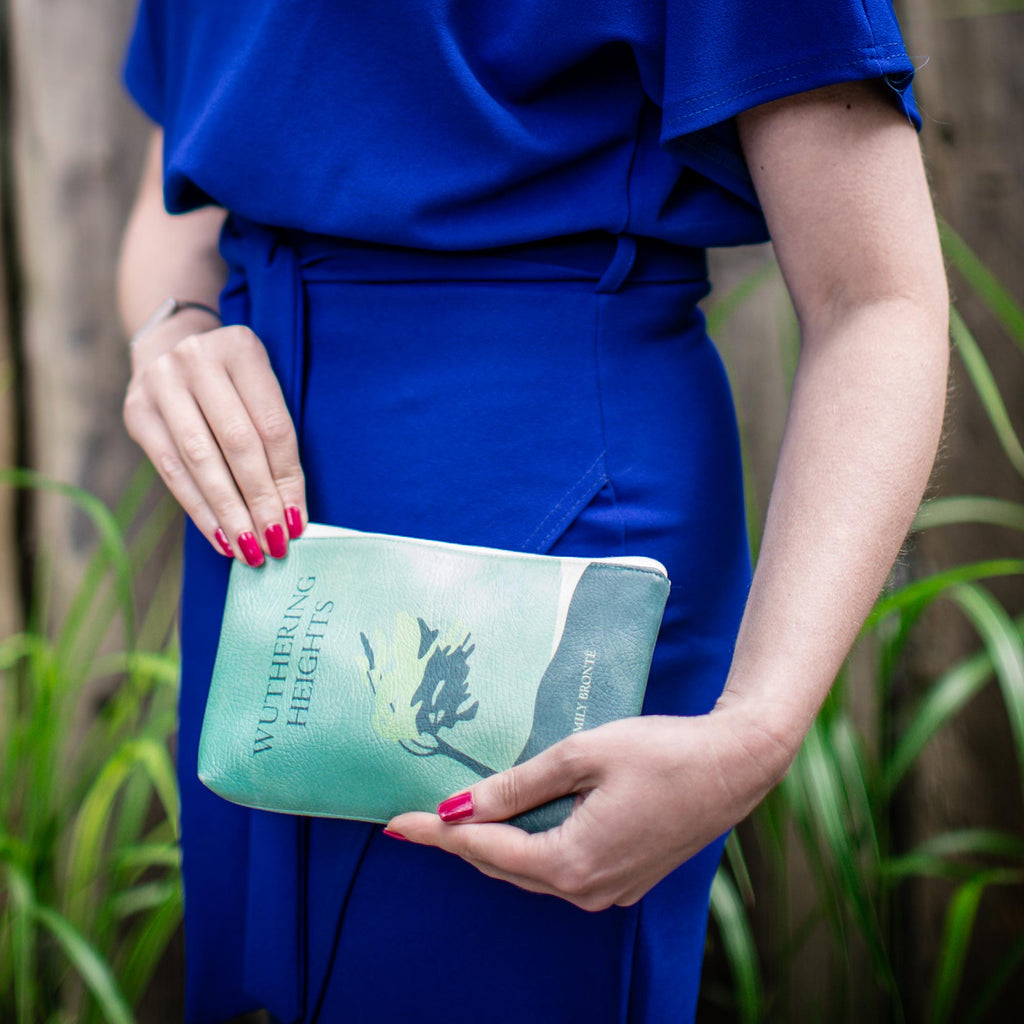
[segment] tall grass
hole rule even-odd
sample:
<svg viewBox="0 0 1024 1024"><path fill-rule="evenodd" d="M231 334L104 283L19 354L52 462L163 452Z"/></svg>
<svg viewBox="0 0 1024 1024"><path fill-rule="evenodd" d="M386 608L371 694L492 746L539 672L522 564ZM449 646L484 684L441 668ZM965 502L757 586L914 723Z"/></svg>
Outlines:
<svg viewBox="0 0 1024 1024"><path fill-rule="evenodd" d="M51 623L49 569L40 561L26 628L0 642L0 1020L29 1024L70 1021L128 1021L181 917L181 890L177 844L178 800L168 742L175 725L177 658L172 626L177 597L177 574L172 566L163 568L144 620L136 622L133 588L136 577L153 560L175 519L169 498L145 513L127 543L128 526L139 520L154 474L143 468L113 514L92 494L24 470L0 470L0 486L55 492L89 517L98 539L97 550L59 623Z"/></svg>
<svg viewBox="0 0 1024 1024"><path fill-rule="evenodd" d="M712 894L712 911L734 979L732 1006L736 1018L746 1024L764 1020L854 1020L851 961L866 962L879 1020L907 1020L908 954L899 922L901 897L912 880L935 877L952 883L926 1007L913 1007L913 1017L934 1024L981 1021L1024 962L1024 938L1012 943L989 968L987 981L977 992L963 992L964 966L972 946L980 901L986 891L1024 886L1024 838L1001 830L955 830L937 833L912 849L899 849L898 798L935 734L951 725L980 690L998 687L1016 753L1017 777L1006 783L1024 792L1024 617L1013 619L989 586L991 580L1024 575L1024 559L1006 558L942 568L920 577L895 580L881 596L862 631L862 645L873 657L874 721L866 725L853 711L849 666L843 670L784 782L755 813L755 833L779 891L772 902L773 959L779 981L765 986L751 920L752 896L736 835ZM978 638L978 651L943 670L908 709L895 710L894 694L901 681L907 649L926 610L939 601L950 605L970 624ZM1006 470L1024 477L1024 450L990 368L963 317L953 308L950 329L955 351L984 409L1005 458ZM1024 352L1024 311L947 224L940 227L946 257L1005 330L1009 342ZM984 495L940 496L922 506L913 525L916 532L967 522L1024 531L1024 505ZM788 971L813 941L825 970L823 1005L814 1006L789 988ZM806 862L814 902L799 920L787 912L787 864L796 853ZM745 282L708 317L724 317L769 276L762 272L758 280Z"/></svg>

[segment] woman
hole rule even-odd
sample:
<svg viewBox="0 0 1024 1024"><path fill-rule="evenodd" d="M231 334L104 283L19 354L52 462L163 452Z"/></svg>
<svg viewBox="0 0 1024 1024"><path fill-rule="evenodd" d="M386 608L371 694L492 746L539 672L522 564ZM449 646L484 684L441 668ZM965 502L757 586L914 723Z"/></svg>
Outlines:
<svg viewBox="0 0 1024 1024"><path fill-rule="evenodd" d="M945 390L947 293L915 131L909 62L888 3L676 4L394 2L346 11L347 5L143 0L125 74L132 93L157 124L123 250L120 303L133 346L125 422L192 519L186 544L179 769L183 806L188 1021L218 1021L260 1005L289 1020L663 1021L693 1018L711 883L724 836L784 774L887 573L923 491L938 440ZM442 803L439 815L407 813L379 827L251 812L219 801L195 780L195 755L230 556L254 566L282 556L310 518L373 531L568 555L652 554L667 564L673 584L642 717L585 732ZM768 226L801 323L803 347L756 575L749 581L736 436L727 385L695 304L706 292L703 247L764 239ZM531 837L500 821L565 792L581 798L560 829Z"/></svg>

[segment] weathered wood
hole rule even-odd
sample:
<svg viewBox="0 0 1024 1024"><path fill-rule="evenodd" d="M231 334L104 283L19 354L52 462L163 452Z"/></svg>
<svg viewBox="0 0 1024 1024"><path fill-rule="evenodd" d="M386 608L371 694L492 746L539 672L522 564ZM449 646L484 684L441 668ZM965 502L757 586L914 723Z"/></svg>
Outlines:
<svg viewBox="0 0 1024 1024"><path fill-rule="evenodd" d="M140 161L145 126L122 92L119 75L123 44L134 3L130 0L99 0L85 5L78 0L10 0L11 73L17 227L23 288L23 339L28 408L29 454L33 466L58 479L82 485L110 502L117 498L139 457L121 427L119 409L128 373L125 348L115 311L115 266L121 231ZM64 607L96 538L84 518L64 501L48 499L38 502L33 540L56 553L55 606Z"/></svg>
<svg viewBox="0 0 1024 1024"><path fill-rule="evenodd" d="M124 93L119 77L124 47L137 0L7 0L12 61L13 158L19 269L22 281L22 335L30 464L52 477L81 486L113 505L142 457L123 430L120 409L128 375L127 350L116 312L116 263L124 221L137 184L148 126ZM96 535L87 519L64 499L45 498L34 503L32 547L53 562L53 626L80 585L82 569L95 547ZM182 1019L181 945L178 940L167 954L138 1015L142 1023ZM152 581L141 580L143 596Z"/></svg>
<svg viewBox="0 0 1024 1024"><path fill-rule="evenodd" d="M16 389L18 385L15 373L14 349L9 312L10 290L8 281L13 269L7 265L5 247L0 244L0 467L9 467L15 464L17 442ZM12 489L0 486L0 639L19 628L21 617L17 557L17 541L14 522L15 496ZM0 96L0 226L11 211L7 210L9 140L2 117L7 97ZM3 89L2 71L5 48L5 25L0 21L0 89Z"/></svg>
<svg viewBox="0 0 1024 1024"><path fill-rule="evenodd" d="M915 53L929 55L928 70L919 76L917 91L925 119L924 142L937 208L1020 302L1024 297L1024 266L1020 258L1020 241L1024 234L1024 135L1020 130L1020 113L1024 92L1024 12L956 17L981 10L977 3L905 0L904 22ZM996 690L992 688L969 706L952 727L936 737L921 760L905 804L911 840L952 828L993 827L1024 832L1019 780L1006 714ZM987 494L1024 502L1024 483L1006 461L958 360L954 357L950 408L943 451L936 476L936 488L946 494ZM987 356L1017 429L1024 429L1024 358L960 277L952 275L953 298ZM990 894L983 903L963 987L975 995L1024 926L1024 903L1019 888ZM912 902L912 988L907 1001L923 1015L950 887L936 882L915 886ZM926 565L953 565L991 557L1024 557L1024 539L1010 530L958 527L933 532L920 540L917 557ZM954 659L979 647L977 636L960 615L947 607L938 609L925 624L910 666L911 679L920 687ZM1024 981L1019 975L987 1020L1013 1019L1024 998ZM1016 579L991 586L1012 614L1024 612L1024 589Z"/></svg>

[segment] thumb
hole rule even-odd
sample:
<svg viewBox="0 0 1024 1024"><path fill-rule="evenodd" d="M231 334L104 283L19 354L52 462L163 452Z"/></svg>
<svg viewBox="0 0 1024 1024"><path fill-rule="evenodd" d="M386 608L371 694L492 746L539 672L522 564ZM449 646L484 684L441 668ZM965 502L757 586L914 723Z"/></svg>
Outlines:
<svg viewBox="0 0 1024 1024"><path fill-rule="evenodd" d="M488 777L471 787L447 798L438 805L437 814L447 823L503 821L560 797L576 792L587 785L591 775L585 746L577 736L571 736L548 748L529 760L504 771Z"/></svg>

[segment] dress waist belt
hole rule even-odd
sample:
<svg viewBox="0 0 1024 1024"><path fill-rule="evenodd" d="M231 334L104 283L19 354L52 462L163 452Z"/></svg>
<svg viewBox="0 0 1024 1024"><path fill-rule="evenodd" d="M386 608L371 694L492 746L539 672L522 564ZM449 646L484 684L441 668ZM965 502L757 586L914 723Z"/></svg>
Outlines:
<svg viewBox="0 0 1024 1024"><path fill-rule="evenodd" d="M676 246L657 239L598 231L528 243L469 251L440 251L385 245L268 226L231 214L221 235L221 252L232 271L224 295L241 286L249 293L248 323L259 326L260 334L290 348L290 366L277 365L282 387L300 435L302 428L302 384L305 374L307 334L304 286L315 283L364 283L472 281L528 281L575 282L600 294L615 293L628 283L634 285L707 281L707 263L704 249Z"/></svg>

